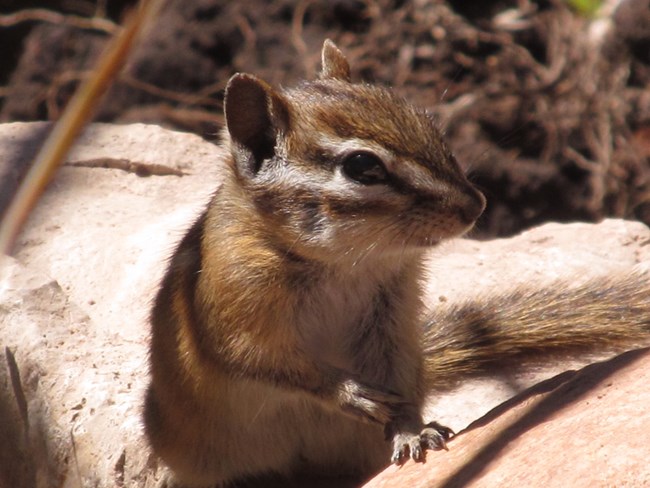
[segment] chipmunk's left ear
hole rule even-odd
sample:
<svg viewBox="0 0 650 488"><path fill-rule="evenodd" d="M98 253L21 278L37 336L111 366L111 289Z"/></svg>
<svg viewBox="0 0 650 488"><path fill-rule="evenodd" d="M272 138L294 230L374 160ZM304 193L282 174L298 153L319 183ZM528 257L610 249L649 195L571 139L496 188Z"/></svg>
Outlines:
<svg viewBox="0 0 650 488"><path fill-rule="evenodd" d="M320 79L336 79L342 81L350 82L350 66L345 56L330 39L325 39L322 50L322 70L320 74Z"/></svg>
<svg viewBox="0 0 650 488"><path fill-rule="evenodd" d="M233 143L233 154L239 175L243 177L252 177L258 172L264 160L273 157L275 153L277 136L287 131L289 126L289 107L283 96L262 80L252 75L239 73L231 77L225 90L224 109L227 129Z"/></svg>

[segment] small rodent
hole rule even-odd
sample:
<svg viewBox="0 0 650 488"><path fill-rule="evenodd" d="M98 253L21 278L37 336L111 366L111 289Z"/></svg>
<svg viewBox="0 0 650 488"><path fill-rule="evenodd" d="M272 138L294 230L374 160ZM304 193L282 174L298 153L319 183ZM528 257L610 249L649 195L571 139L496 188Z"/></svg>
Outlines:
<svg viewBox="0 0 650 488"><path fill-rule="evenodd" d="M648 282L638 277L621 286L615 283L598 297L603 306L589 306L576 315L576 307L596 285L586 285L574 295L552 291L493 298L430 319L423 328L422 255L429 248L468 231L485 208L485 197L466 179L429 114L381 87L351 83L348 61L331 41L324 41L320 79L279 91L252 75L235 74L226 87L224 146L229 156L223 183L175 251L152 310L151 381L144 404L146 433L154 452L169 466L177 483L187 486L220 486L265 475L328 472L368 476L391 461L423 460L425 448L444 448L451 431L436 423L424 425L420 413L427 388L455 380L496 360L545 348L543 339L558 334L548 347L595 346L607 326L613 343L630 343L649 334ZM622 322L611 306L621 300L638 305ZM542 308L544 325L532 318Z"/></svg>

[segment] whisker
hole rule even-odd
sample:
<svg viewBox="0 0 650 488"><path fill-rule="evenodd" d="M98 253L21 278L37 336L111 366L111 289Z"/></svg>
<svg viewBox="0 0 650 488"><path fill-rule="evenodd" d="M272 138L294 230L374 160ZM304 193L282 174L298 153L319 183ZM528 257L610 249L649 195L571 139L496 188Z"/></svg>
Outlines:
<svg viewBox="0 0 650 488"><path fill-rule="evenodd" d="M302 231L296 238L289 246L286 250L284 256L285 260L291 252L294 247L303 237L305 235L305 231Z"/></svg>

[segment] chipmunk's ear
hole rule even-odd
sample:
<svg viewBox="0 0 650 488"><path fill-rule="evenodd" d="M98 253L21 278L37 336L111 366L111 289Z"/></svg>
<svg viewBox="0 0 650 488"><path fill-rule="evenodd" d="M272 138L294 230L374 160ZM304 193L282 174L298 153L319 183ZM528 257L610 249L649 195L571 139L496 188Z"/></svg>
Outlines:
<svg viewBox="0 0 650 488"><path fill-rule="evenodd" d="M320 74L320 79L336 79L342 81L350 82L350 66L345 56L330 39L325 39L322 50L322 70Z"/></svg>
<svg viewBox="0 0 650 488"><path fill-rule="evenodd" d="M251 75L239 73L231 77L225 91L224 109L227 129L233 143L233 153L237 170L241 176L254 176L259 170L264 160L272 157L275 153L277 136L287 131L289 123L289 111L287 102L281 95L265 82Z"/></svg>

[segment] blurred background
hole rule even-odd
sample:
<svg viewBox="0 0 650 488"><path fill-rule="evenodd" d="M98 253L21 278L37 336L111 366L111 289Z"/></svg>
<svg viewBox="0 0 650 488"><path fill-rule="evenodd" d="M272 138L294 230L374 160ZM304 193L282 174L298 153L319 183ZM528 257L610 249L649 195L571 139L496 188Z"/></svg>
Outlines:
<svg viewBox="0 0 650 488"><path fill-rule="evenodd" d="M151 30L132 53L126 68L104 101L94 120L119 123L151 123L198 134L208 140L218 141L224 87L234 72L251 72L276 85L290 85L318 73L322 40L332 38L351 61L353 80L389 85L410 101L433 111L459 161L488 198L489 205L473 236L480 238L510 235L545 221L596 221L608 216L641 220L650 225L650 0L503 0L499 1L385 0L238 0L168 0ZM89 73L106 43L136 2L129 0L0 0L0 122L56 120L76 87Z"/></svg>

